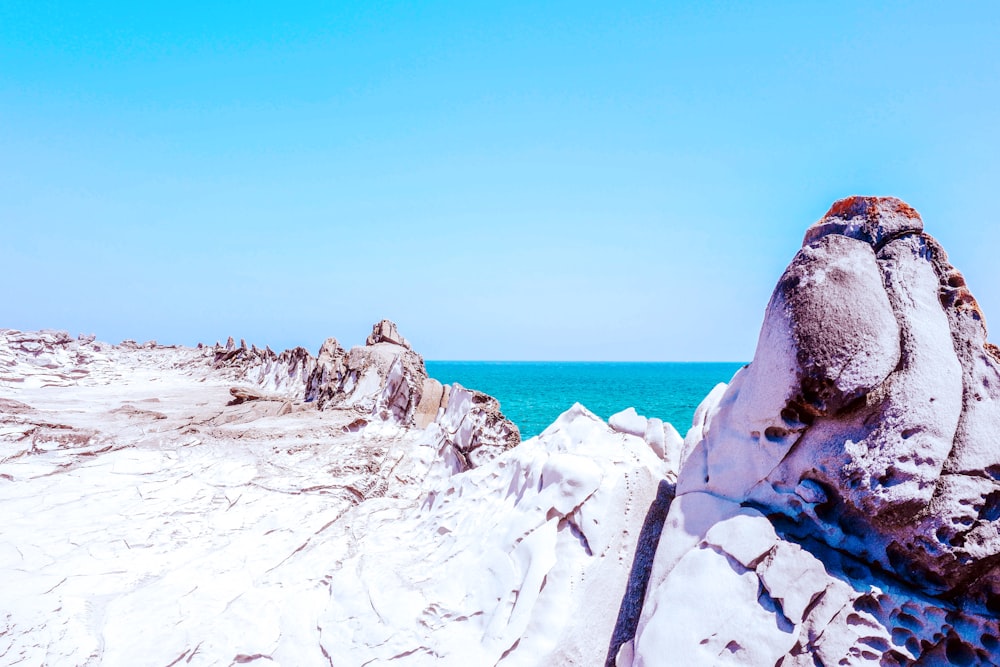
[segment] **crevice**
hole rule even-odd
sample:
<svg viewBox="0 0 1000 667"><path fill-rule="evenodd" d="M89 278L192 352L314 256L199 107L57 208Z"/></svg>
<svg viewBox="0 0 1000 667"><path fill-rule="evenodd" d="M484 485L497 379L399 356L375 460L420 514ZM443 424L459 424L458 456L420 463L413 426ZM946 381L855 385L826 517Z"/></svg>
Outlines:
<svg viewBox="0 0 1000 667"><path fill-rule="evenodd" d="M501 656L495 665L498 665L502 662L519 646L520 638L518 638Z"/></svg>
<svg viewBox="0 0 1000 667"><path fill-rule="evenodd" d="M617 654L621 646L634 638L643 606L655 555L665 520L675 496L675 487L665 480L660 480L656 497L650 506L640 531L625 593L623 597L605 661L605 667L614 667Z"/></svg>
<svg viewBox="0 0 1000 667"><path fill-rule="evenodd" d="M563 518L559 523L561 528L563 524L568 526L571 534L579 541L588 557L594 555L586 535L581 528L571 517L573 513L570 513Z"/></svg>
<svg viewBox="0 0 1000 667"><path fill-rule="evenodd" d="M173 667L186 657L190 651L189 648L182 653L174 660L170 663L169 663L164 667Z"/></svg>
<svg viewBox="0 0 1000 667"><path fill-rule="evenodd" d="M925 236L926 233L912 230L904 230L884 237L881 241L872 244L873 250L876 255L889 244L895 241L912 236Z"/></svg>

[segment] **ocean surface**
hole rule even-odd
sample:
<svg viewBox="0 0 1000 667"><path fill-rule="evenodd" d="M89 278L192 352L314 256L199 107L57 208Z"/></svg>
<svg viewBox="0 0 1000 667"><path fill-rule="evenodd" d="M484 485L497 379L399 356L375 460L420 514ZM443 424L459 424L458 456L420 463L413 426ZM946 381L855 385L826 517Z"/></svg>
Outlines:
<svg viewBox="0 0 1000 667"><path fill-rule="evenodd" d="M659 418L674 425L683 437L690 427L695 409L716 384L728 381L744 363L738 362L688 363L670 362L654 363L640 362L492 362L426 361L429 375L446 384L455 383L493 395L499 400L504 414L519 426L523 440L538 434L577 401L605 420L625 408L634 407L640 415Z"/></svg>

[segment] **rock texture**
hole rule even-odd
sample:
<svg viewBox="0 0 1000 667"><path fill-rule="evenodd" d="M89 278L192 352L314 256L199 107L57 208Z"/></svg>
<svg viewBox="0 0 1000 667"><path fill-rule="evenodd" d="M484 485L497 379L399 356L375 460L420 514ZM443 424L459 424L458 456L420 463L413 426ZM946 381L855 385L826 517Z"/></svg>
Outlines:
<svg viewBox="0 0 1000 667"><path fill-rule="evenodd" d="M311 556L318 567L331 571L329 589L335 592L318 623L332 664L469 665L597 665L603 661L632 564L636 540L663 473L663 464L638 436L619 437L585 408L575 406L541 434L491 460L490 464L445 479L430 488L418 506L384 505L377 510L359 507L344 525L361 526L359 541L342 540Z"/></svg>
<svg viewBox="0 0 1000 667"><path fill-rule="evenodd" d="M0 328L0 387L12 388L50 386L70 386L82 380L97 382L108 381L114 376L114 370L108 356L108 345L95 342L95 337L82 335L75 339L63 331L24 332Z"/></svg>
<svg viewBox="0 0 1000 667"><path fill-rule="evenodd" d="M667 481L675 484L683 442L681 436L673 426L657 418L647 418L639 415L634 408L628 408L623 411L611 416L608 422L612 430L624 434L637 436L643 439L665 463Z"/></svg>
<svg viewBox="0 0 1000 667"><path fill-rule="evenodd" d="M962 279L912 208L893 198L856 197L837 202L824 219L808 229L803 246L781 279L768 305L754 361L705 400L686 439L676 491L660 540L635 641L622 647L617 664L666 665L678 654L688 664L819 665L854 664L998 664L1000 654L1000 367L981 312Z"/></svg>
<svg viewBox="0 0 1000 667"><path fill-rule="evenodd" d="M664 462L640 436L616 432L578 405L539 436L519 445L517 429L503 418L495 399L457 385L444 387L422 374L422 363L409 348L380 340L348 352L329 339L315 359L299 351L277 354L243 344L194 349L75 341L64 334L0 332L0 355L7 377L0 393L0 665L261 665L597 664L604 658L634 558L635 542L665 471ZM426 428L409 425L391 408L414 405ZM325 407L306 399L310 390L327 397Z"/></svg>
<svg viewBox="0 0 1000 667"><path fill-rule="evenodd" d="M438 437L439 446L447 455L455 471L466 470L488 462L504 451L512 448L520 442L520 434L517 426L505 418L496 399L481 392L467 389L458 384L453 384L443 392L437 421L428 429ZM431 400L438 394L433 384L429 389Z"/></svg>

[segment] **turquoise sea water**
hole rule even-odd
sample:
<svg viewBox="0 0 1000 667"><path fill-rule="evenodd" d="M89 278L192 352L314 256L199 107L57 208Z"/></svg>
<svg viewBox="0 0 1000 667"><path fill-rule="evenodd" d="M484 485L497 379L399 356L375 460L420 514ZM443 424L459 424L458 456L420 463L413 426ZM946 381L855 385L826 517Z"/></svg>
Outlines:
<svg viewBox="0 0 1000 667"><path fill-rule="evenodd" d="M690 363L576 362L479 362L427 361L428 374L446 384L457 382L463 386L484 392L497 398L505 415L517 424L524 439L537 435L575 402L579 402L603 419L628 407L635 407L639 414L649 417L657 417L673 424L683 436L689 428L696 407L716 384L728 381L743 364L739 362Z"/></svg>

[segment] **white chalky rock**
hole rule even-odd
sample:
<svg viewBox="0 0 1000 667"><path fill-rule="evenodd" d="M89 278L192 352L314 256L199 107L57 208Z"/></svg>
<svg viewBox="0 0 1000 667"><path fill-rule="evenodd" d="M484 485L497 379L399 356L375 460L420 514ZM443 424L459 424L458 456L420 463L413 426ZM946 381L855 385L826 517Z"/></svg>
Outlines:
<svg viewBox="0 0 1000 667"><path fill-rule="evenodd" d="M577 405L541 434L494 459L490 465L448 478L441 487L432 489L422 507L396 511L375 512L363 519L364 535L332 573L332 608L320 621L323 643L334 664L362 664L393 659L400 664L494 664L509 665L600 664L605 657L644 516L654 497L663 464L640 439L619 440L599 419ZM344 522L354 524L360 520L349 515Z"/></svg>
<svg viewBox="0 0 1000 667"><path fill-rule="evenodd" d="M635 408L631 407L611 416L608 421L609 426L614 430L620 433L635 435L641 438L645 436L647 428L647 419L637 414Z"/></svg>
<svg viewBox="0 0 1000 667"><path fill-rule="evenodd" d="M0 331L0 515L0 663L37 665L182 665L277 664L321 667L391 661L397 664L508 665L601 664L629 581L638 538L665 472L663 462L640 437L618 434L578 404L539 436L523 444L494 399L473 390L423 381L425 429L371 413L414 402L404 346L379 340L353 359L331 340L316 359L299 353L275 355L243 344L194 349L96 343L59 334ZM348 405L302 400L335 384ZM43 354L59 362L54 368L34 363Z"/></svg>

